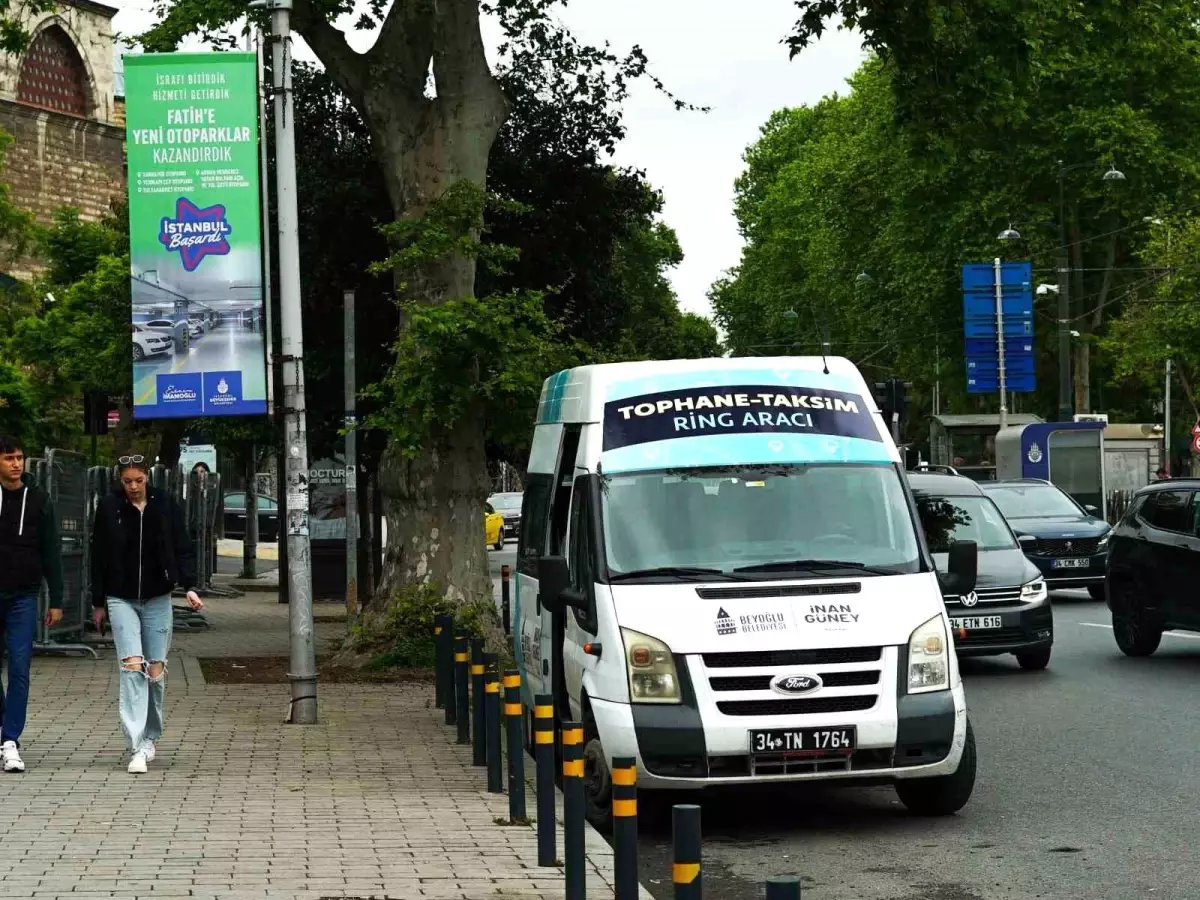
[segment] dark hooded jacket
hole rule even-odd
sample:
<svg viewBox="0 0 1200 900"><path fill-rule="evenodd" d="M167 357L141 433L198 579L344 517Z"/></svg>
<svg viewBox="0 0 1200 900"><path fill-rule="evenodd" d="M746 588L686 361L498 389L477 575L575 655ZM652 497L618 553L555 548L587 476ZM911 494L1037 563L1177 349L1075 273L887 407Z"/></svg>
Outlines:
<svg viewBox="0 0 1200 900"><path fill-rule="evenodd" d="M129 600L148 599L168 594L177 586L189 590L195 587L196 579L195 551L187 529L181 507L171 496L155 488L148 488L146 508L141 512L126 497L123 489L119 486L102 500L95 514L92 542L92 606L105 607L108 596Z"/></svg>
<svg viewBox="0 0 1200 900"><path fill-rule="evenodd" d="M48 495L36 486L36 481L28 472L22 476L22 487L14 492L0 486L0 600L7 600L20 595L37 593L44 578L49 591L49 607L61 609L63 592L60 533L58 519Z"/></svg>

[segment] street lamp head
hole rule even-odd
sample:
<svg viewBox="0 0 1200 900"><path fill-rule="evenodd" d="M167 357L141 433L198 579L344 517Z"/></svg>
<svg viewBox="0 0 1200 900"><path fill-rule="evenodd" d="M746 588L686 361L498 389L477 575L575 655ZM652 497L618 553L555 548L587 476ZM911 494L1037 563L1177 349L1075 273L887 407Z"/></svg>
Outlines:
<svg viewBox="0 0 1200 900"><path fill-rule="evenodd" d="M869 273L864 270L857 275L856 279L856 283L861 285L871 283L874 279Z"/></svg>
<svg viewBox="0 0 1200 900"><path fill-rule="evenodd" d="M998 240L1008 242L1013 242L1021 240L1021 235L1011 224L998 235Z"/></svg>
<svg viewBox="0 0 1200 900"><path fill-rule="evenodd" d="M795 310L790 308L782 313L782 318L792 321L797 320L799 317Z"/></svg>
<svg viewBox="0 0 1200 900"><path fill-rule="evenodd" d="M1108 182L1114 182L1127 180L1125 174L1119 170L1113 165L1110 164L1109 170L1104 175L1102 180Z"/></svg>

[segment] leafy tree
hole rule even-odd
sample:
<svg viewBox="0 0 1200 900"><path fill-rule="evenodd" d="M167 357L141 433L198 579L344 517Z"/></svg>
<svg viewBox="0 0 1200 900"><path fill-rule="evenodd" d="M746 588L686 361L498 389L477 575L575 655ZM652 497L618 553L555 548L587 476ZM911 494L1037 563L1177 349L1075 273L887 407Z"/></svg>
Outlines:
<svg viewBox="0 0 1200 900"><path fill-rule="evenodd" d="M1060 249L1057 231L1061 219L1068 241L1072 329L1081 333L1075 349L1076 408L1086 412L1094 400L1137 416L1152 412L1131 386L1105 384L1111 371L1106 354L1095 352L1098 338L1144 278L1139 255L1149 235L1143 218L1195 206L1199 193L1195 91L1200 85L1200 65L1194 53L1195 4L1079 6L1057 0L1024 4L979 1L965 4L932 2L897 8L872 2L800 3L802 19L790 43L799 52L835 12L860 29L875 54L851 80L851 92L806 109L777 112L747 155L747 170L738 184L737 214L748 243L740 267L713 287L714 304L736 350L813 352L827 333L835 350L867 365L869 375L902 374L917 383L917 423L938 373L951 409L994 408L995 399L963 395L960 263L1009 256L1033 259L1037 281L1054 281ZM1042 305L1038 304L1038 394L1015 398L1021 409L1056 415L1055 311ZM994 236L1011 221L1024 238L1016 248L999 245ZM1118 163L1127 180L1107 183L1101 177L1109 163ZM1063 213L1058 204L1058 160L1065 164ZM864 270L873 280L862 284L855 275Z"/></svg>

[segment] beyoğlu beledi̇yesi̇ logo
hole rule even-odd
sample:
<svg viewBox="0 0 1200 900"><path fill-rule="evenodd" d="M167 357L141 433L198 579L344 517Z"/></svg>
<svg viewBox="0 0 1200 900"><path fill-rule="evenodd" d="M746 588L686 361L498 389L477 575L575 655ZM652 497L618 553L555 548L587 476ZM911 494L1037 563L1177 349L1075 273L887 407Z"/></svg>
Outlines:
<svg viewBox="0 0 1200 900"><path fill-rule="evenodd" d="M232 230L226 217L226 208L222 203L200 209L189 200L181 197L177 199L175 216L161 218L159 240L169 252L178 252L184 269L189 272L194 271L207 255L227 255L231 251L227 237Z"/></svg>

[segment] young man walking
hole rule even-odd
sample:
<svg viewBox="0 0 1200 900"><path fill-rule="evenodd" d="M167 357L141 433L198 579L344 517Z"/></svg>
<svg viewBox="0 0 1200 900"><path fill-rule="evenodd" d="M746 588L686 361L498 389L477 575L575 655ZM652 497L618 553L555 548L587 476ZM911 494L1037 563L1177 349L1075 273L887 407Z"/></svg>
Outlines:
<svg viewBox="0 0 1200 900"><path fill-rule="evenodd" d="M0 690L0 770L6 773L22 772L26 769L19 752L21 734L25 724L29 690L31 662L37 622L37 598L43 578L49 588L49 609L45 621L50 627L61 621L63 584L58 522L48 497L24 471L25 457L21 442L16 438L0 435L0 632L7 655L7 691Z"/></svg>

